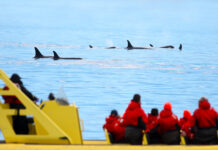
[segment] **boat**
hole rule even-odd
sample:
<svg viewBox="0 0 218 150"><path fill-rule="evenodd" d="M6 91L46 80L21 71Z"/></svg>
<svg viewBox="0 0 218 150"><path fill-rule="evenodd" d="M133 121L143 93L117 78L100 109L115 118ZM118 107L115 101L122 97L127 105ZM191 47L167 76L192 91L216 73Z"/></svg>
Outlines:
<svg viewBox="0 0 218 150"><path fill-rule="evenodd" d="M109 150L132 149L138 150L143 149L153 149L151 150L161 149L174 150L172 149L192 150L196 149L201 150L214 149L218 150L218 146L198 146L194 145L190 146L185 145L185 141L183 137L182 140L181 145L174 146L162 145L148 145L148 142L144 133L143 140L143 145L137 146L126 144L111 144L107 131L105 129L105 136L106 140L83 140L82 136L82 132L84 128L83 122L81 118L80 120L78 108L75 104L69 105L61 105L56 101L44 101L39 105L34 103L12 82L4 71L0 69L0 78L3 82L9 89L4 91L1 87L0 90L0 95L13 95L17 97L22 103L26 107L23 109L9 108L9 104L4 103L0 103L0 128L4 137L4 141L0 142L0 150L23 149L33 150L37 149L41 150L45 149L54 150L61 150L63 149L72 150L76 149L85 150L93 149L98 150L104 150L111 149ZM24 116L33 121L28 122L28 126L29 130L28 134L16 134L13 128L12 116L18 116L16 115Z"/></svg>

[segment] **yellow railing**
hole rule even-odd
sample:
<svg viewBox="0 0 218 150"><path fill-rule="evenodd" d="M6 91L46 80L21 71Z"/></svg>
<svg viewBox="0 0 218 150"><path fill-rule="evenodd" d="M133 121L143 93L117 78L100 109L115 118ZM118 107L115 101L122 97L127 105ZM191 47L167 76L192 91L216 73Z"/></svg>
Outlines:
<svg viewBox="0 0 218 150"><path fill-rule="evenodd" d="M42 104L43 108L41 109L24 94L14 83L10 81L9 77L0 69L0 78L10 90L4 90L0 87L0 95L13 95L17 97L25 107L25 109L20 109L20 115L29 116L33 116L34 124L29 125L30 129L29 134L16 134L13 128L13 124L12 117L17 115L17 110L9 108L8 104L4 104L0 103L0 128L3 134L6 143L27 143L50 144L81 144L83 143L81 131L80 126L80 122L79 118L78 109L75 105L71 106L61 106L54 101L47 101Z"/></svg>

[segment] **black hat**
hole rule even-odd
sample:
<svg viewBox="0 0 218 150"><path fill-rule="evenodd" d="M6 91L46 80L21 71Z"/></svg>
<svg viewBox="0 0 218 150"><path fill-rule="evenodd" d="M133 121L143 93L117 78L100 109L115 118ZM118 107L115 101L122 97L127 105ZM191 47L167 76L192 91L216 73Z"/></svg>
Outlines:
<svg viewBox="0 0 218 150"><path fill-rule="evenodd" d="M151 111L151 115L156 116L158 116L158 109L157 108L153 108Z"/></svg>
<svg viewBox="0 0 218 150"><path fill-rule="evenodd" d="M50 100L54 100L55 98L54 94L53 93L49 93L48 99Z"/></svg>
<svg viewBox="0 0 218 150"><path fill-rule="evenodd" d="M111 116L117 116L118 114L117 109L116 111L115 109L111 111Z"/></svg>
<svg viewBox="0 0 218 150"><path fill-rule="evenodd" d="M141 96L139 94L135 94L133 97L133 101L138 102L140 102Z"/></svg>
<svg viewBox="0 0 218 150"><path fill-rule="evenodd" d="M21 82L20 78L21 80L21 78L18 74L14 73L14 75L13 73L10 79L11 81L17 83Z"/></svg>

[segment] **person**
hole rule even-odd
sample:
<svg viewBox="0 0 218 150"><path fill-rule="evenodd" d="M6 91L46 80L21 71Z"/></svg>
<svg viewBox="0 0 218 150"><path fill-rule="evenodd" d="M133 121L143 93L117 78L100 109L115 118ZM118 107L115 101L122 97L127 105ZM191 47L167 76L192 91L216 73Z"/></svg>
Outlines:
<svg viewBox="0 0 218 150"><path fill-rule="evenodd" d="M16 96L7 95L3 95L3 99L5 100L5 103L8 103L10 108L15 109L13 108L17 109L17 115L12 116L13 124L13 128L16 134L28 134L29 132L28 124L28 120L26 116L22 116L19 114L19 110L21 109L25 109L25 106L19 100ZM34 102L35 102L39 99L33 95L32 94L32 93L27 90L24 86L19 75L15 73L11 76L10 80L11 80L22 92ZM10 89L6 86L2 89L6 90Z"/></svg>
<svg viewBox="0 0 218 150"><path fill-rule="evenodd" d="M157 108L152 108L151 113L148 114L148 120L147 127L146 131L148 135L148 138L149 144L160 144L160 137L159 133L158 133L156 128L158 123L158 119L159 115L158 110Z"/></svg>
<svg viewBox="0 0 218 150"><path fill-rule="evenodd" d="M123 123L126 127L125 132L125 139L127 143L134 145L140 145L142 144L142 140L143 136L142 130L145 130L146 128L147 120L147 116L144 111L141 107L141 97L139 94L135 94L130 102L130 103L127 108L124 114L123 115Z"/></svg>
<svg viewBox="0 0 218 150"><path fill-rule="evenodd" d="M55 97L53 93L49 93L48 98L48 100L52 101L55 100Z"/></svg>
<svg viewBox="0 0 218 150"><path fill-rule="evenodd" d="M118 114L117 110L112 110L110 116L105 119L106 121L107 122L103 125L103 129L107 129L111 143L123 143L125 142L124 138L125 130L125 126L122 126L120 122L120 116Z"/></svg>
<svg viewBox="0 0 218 150"><path fill-rule="evenodd" d="M160 113L160 115L158 119L158 131L161 136L162 142L165 144L173 145L178 144L180 144L180 135L179 130L180 130L179 126L179 122L177 117L172 111L172 106L170 102L168 102L164 104L164 108Z"/></svg>
<svg viewBox="0 0 218 150"><path fill-rule="evenodd" d="M194 140L195 144L217 144L217 132L216 132L218 124L218 120L217 113L214 108L212 108L207 98L205 97L201 97L199 101L199 108L197 108L194 112L193 116L195 120L195 135Z"/></svg>
<svg viewBox="0 0 218 150"><path fill-rule="evenodd" d="M10 79L24 94L34 102L35 102L39 99L35 96L25 88L22 81L21 82L21 78L18 74L14 73L14 75L13 73ZM4 95L3 98L5 101L5 103L9 103L10 108L25 108L21 102L20 102L16 96L14 96ZM2 89L6 90L10 89L6 86Z"/></svg>
<svg viewBox="0 0 218 150"><path fill-rule="evenodd" d="M179 125L181 129L181 135L185 138L186 144L193 144L194 134L192 129L194 126L194 120L191 114L188 110L184 110L183 114L183 118L180 118Z"/></svg>

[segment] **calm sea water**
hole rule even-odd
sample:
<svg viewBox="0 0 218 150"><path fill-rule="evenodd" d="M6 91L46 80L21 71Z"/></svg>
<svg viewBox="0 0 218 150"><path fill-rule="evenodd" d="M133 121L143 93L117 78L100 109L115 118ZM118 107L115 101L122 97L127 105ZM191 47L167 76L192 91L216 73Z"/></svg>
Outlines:
<svg viewBox="0 0 218 150"><path fill-rule="evenodd" d="M42 100L46 100L49 92L58 93L59 89L63 88L70 103L75 102L79 109L80 117L84 120L85 128L83 139L105 139L102 125L112 109L116 109L122 115L133 95L138 92L142 97L142 106L147 114L154 106L161 110L165 101L171 101L174 113L181 117L184 109L189 109L192 113L197 107L198 99L202 96L208 97L213 107L218 107L218 38L218 0L212 0L124 0L83 0L79 1L71 0L39 0L35 1L19 0L2 1L0 3L0 66L9 76L15 72L22 76L24 84L31 92ZM82 57L84 60L62 60L42 59L34 60L34 46L38 47L44 55L52 55L53 49L62 57ZM148 46L151 42L154 46L175 45L175 49L134 50L130 51L124 49L127 45L127 38L136 46ZM120 49L104 49L109 46L118 46ZM183 46L183 50L179 52L178 47L181 42ZM89 50L88 44L90 44L97 47Z"/></svg>

